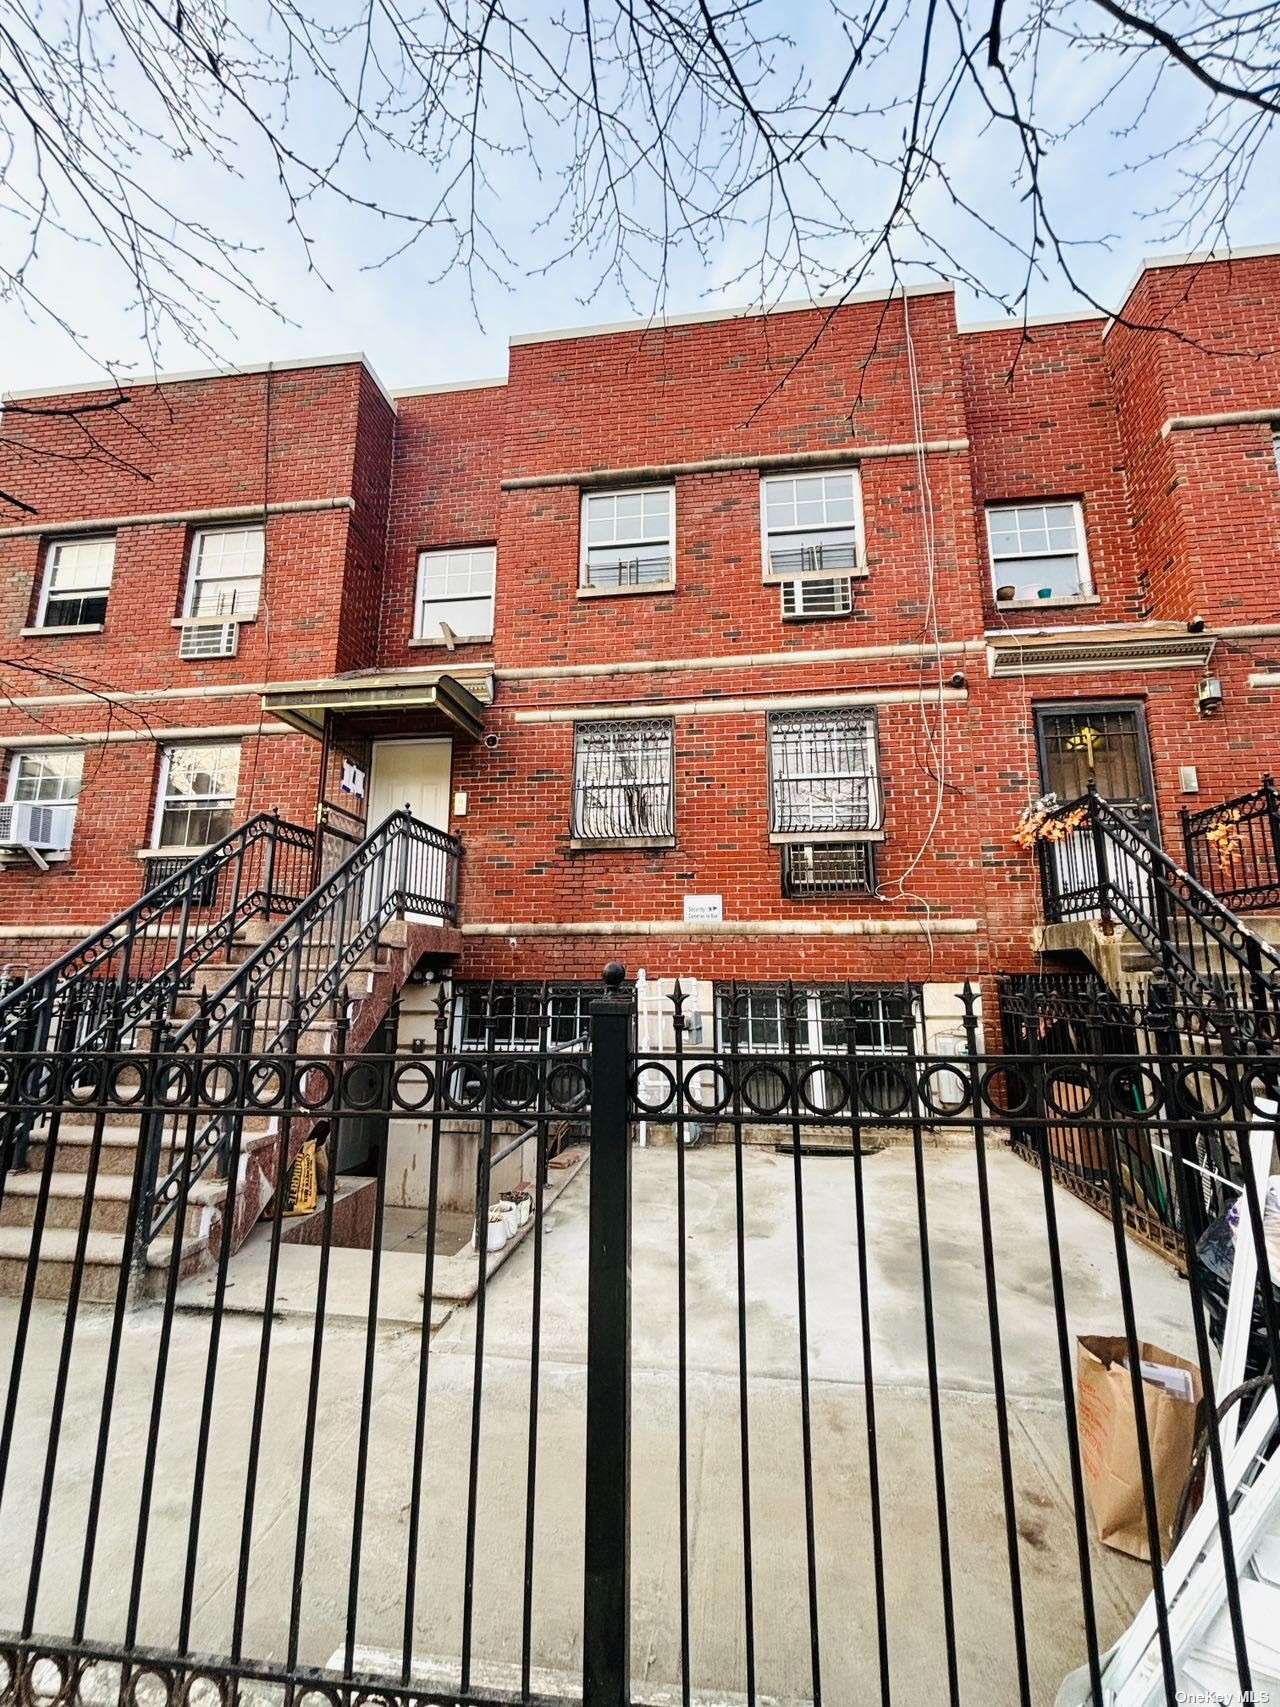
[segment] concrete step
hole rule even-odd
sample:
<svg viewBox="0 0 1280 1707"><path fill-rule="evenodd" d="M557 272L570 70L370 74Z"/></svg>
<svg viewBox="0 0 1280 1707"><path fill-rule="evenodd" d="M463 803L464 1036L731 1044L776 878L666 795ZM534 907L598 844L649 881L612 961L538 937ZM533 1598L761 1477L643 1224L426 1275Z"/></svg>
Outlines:
<svg viewBox="0 0 1280 1707"><path fill-rule="evenodd" d="M118 1234L125 1232L133 1187L131 1174L99 1174L95 1182L89 1223L91 1231ZM90 1176L86 1173L54 1170L49 1179L44 1222L46 1229L79 1229ZM35 1219L42 1190L42 1175L29 1172L9 1172L0 1204L0 1227L30 1227ZM219 1179L201 1179L190 1187L185 1220L188 1233L194 1235L201 1231L208 1209L222 1202L226 1194L226 1182Z"/></svg>
<svg viewBox="0 0 1280 1707"><path fill-rule="evenodd" d="M88 1233L80 1291L81 1302L111 1303L115 1301L121 1265L128 1255L122 1235L100 1231ZM39 1242L35 1284L36 1297L61 1300L69 1297L79 1233L70 1229L46 1228ZM0 1227L0 1296L18 1297L25 1287L31 1249L31 1229L27 1227ZM149 1246L142 1284L149 1296L162 1290L174 1247L173 1231L168 1231ZM179 1245L179 1278L187 1278L198 1270L208 1249L205 1239L187 1234Z"/></svg>
<svg viewBox="0 0 1280 1707"><path fill-rule="evenodd" d="M84 1174L89 1170L94 1146L92 1122L63 1121L55 1141L54 1171ZM100 1175L132 1175L137 1149L136 1123L132 1128L111 1126L102 1132L98 1169ZM242 1152L272 1142L276 1128L266 1116L247 1119L242 1141ZM33 1136L27 1154L27 1171L38 1174L44 1166L46 1137L39 1131ZM168 1144L162 1150L162 1161L167 1158Z"/></svg>

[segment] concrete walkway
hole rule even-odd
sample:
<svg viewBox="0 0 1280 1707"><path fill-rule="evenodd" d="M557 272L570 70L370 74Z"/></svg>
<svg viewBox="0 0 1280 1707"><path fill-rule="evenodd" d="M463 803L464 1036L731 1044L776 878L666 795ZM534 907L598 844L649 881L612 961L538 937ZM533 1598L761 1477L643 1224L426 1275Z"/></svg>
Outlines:
<svg viewBox="0 0 1280 1707"><path fill-rule="evenodd" d="M1017 1698L973 1151L942 1148L925 1153L961 1698L986 1704ZM879 1699L851 1162L824 1158L803 1162L823 1696L840 1707ZM893 1700L921 1704L946 1699L937 1515L925 1369L914 1175L910 1151L892 1148L866 1160L876 1413L884 1516ZM757 1684L762 1699L813 1699L801 1472L794 1183L790 1157L754 1151L745 1156L748 1379ZM700 1694L735 1699L746 1685L732 1153L720 1147L687 1155L691 1673ZM990 1156L1002 1324L1034 1700L1049 1703L1063 1674L1083 1659L1079 1592L1039 1176L1003 1150ZM635 1152L633 1399L633 1668L638 1700L678 1700L679 1656L674 1151ZM544 1690L572 1693L580 1658L587 1174L570 1185L546 1222L534 1580L534 1658ZM519 1661L528 1411L532 1243L526 1240L489 1288L480 1437L474 1652L484 1677L510 1687ZM448 1677L460 1651L468 1465L477 1311L458 1307L427 1342L431 1355L414 1648L423 1675ZM405 1308L375 1332L366 1493L353 1643L369 1668L399 1667L420 1334ZM365 1328L353 1313L337 1316L325 1333L298 1651L303 1662L325 1665L344 1644L352 1586L352 1516L365 1366ZM298 1475L314 1324L303 1311L273 1323L241 1643L246 1656L285 1655L298 1513ZM192 1638L195 1651L227 1653L233 1630L248 1448L263 1322L239 1312L223 1322ZM174 1318L139 1623L140 1640L167 1647L175 1637L191 1507L193 1447L206 1364L210 1317L198 1311ZM91 1637L117 1640L123 1631L160 1320L151 1310L131 1317L125 1330L88 1627ZM54 1634L71 1628L110 1314L86 1308L77 1329L36 1629ZM0 1526L8 1568L0 1576L0 1628L20 1622L63 1318L53 1303L34 1317ZM1120 1330L1111 1230L1098 1215L1057 1192L1072 1333ZM1191 1343L1182 1282L1161 1259L1130 1245L1141 1336L1184 1353ZM1150 1585L1146 1568L1096 1547L1093 1558L1102 1640L1114 1640ZM0 1305L0 1382L6 1381L15 1307ZM359 1277L335 1270L337 1307L360 1293Z"/></svg>

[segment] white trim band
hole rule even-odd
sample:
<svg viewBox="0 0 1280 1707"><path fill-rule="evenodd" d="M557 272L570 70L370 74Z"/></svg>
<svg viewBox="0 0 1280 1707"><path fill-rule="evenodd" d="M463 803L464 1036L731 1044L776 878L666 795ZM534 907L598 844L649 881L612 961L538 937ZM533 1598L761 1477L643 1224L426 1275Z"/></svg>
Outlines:
<svg viewBox="0 0 1280 1707"><path fill-rule="evenodd" d="M739 920L716 923L687 924L681 920L597 920L591 921L486 923L464 922L459 928L463 937L562 937L690 936L695 937L747 936L758 937L820 936L845 937L873 936L968 936L977 934L981 926L976 918L887 918L848 920Z"/></svg>
<svg viewBox="0 0 1280 1707"><path fill-rule="evenodd" d="M78 518L1 527L0 538L11 538L99 532L127 527L251 521L267 516L345 510L353 513L356 506L354 497L344 496L251 505L242 505L149 514L141 513L104 517Z"/></svg>
<svg viewBox="0 0 1280 1707"><path fill-rule="evenodd" d="M294 736L298 732L288 726L269 723L261 726L254 724L194 727L171 726L103 732L45 732L35 735L0 735L0 750L41 750L49 748L140 742L151 742L164 745L177 743L240 738L248 736Z"/></svg>
<svg viewBox="0 0 1280 1707"><path fill-rule="evenodd" d="M1168 418L1162 425L1160 431L1161 437L1168 437L1173 431L1205 429L1246 425L1274 425L1280 422L1280 404L1270 408L1232 411L1192 416L1177 416Z"/></svg>
<svg viewBox="0 0 1280 1707"><path fill-rule="evenodd" d="M600 721L644 719L656 717L707 716L816 708L920 703L922 697L926 704L965 702L968 698L967 688L925 687L920 688L853 690L817 695L779 695L745 698L705 698L700 700L622 704L605 703L515 711L514 721L525 724L570 723L585 719Z"/></svg>
<svg viewBox="0 0 1280 1707"><path fill-rule="evenodd" d="M598 488L642 482L661 482L684 476L728 472L769 472L850 465L873 459L967 452L971 440L963 438L835 446L813 451L724 456L673 463L594 469L505 477L499 483L502 492L553 487Z"/></svg>

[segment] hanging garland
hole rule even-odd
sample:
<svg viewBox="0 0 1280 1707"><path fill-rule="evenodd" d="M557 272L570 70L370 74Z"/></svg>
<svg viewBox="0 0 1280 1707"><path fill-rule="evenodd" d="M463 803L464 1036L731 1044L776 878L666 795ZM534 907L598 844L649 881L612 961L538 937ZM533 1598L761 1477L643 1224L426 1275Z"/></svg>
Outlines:
<svg viewBox="0 0 1280 1707"><path fill-rule="evenodd" d="M1064 814L1060 814L1060 805L1056 793L1050 792L1029 803L1022 810L1013 833L1014 844L1028 849L1040 843L1059 843L1065 841L1088 821L1088 804L1084 803Z"/></svg>

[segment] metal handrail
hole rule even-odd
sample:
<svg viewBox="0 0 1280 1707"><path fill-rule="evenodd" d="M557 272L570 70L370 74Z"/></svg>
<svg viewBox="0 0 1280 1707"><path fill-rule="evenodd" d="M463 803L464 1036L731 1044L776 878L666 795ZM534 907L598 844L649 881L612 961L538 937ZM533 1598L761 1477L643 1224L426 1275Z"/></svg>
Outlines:
<svg viewBox="0 0 1280 1707"><path fill-rule="evenodd" d="M1266 774L1257 789L1194 812L1184 808L1179 811L1186 870L1221 900L1242 911L1280 906L1280 794L1271 775Z"/></svg>
<svg viewBox="0 0 1280 1707"><path fill-rule="evenodd" d="M169 1040L173 1054L196 1053L202 1059L251 1050L254 1059L297 1053L302 1036L327 1011L337 1016L346 1011L346 981L362 957L376 944L387 921L409 911L456 923L460 841L401 810L388 815L328 877L321 881ZM142 1249L164 1228L184 1195L220 1155L226 1162L240 1141L235 1115L219 1113L195 1130L182 1111L152 1117L145 1180L144 1213L139 1217ZM168 1169L161 1177L161 1156L168 1152Z"/></svg>
<svg viewBox="0 0 1280 1707"><path fill-rule="evenodd" d="M1189 872L1182 868L1120 809L1099 795L1093 784L1085 795L1056 808L1045 820L1071 826L1063 837L1043 836L1040 845L1046 912L1051 921L1096 917L1104 924L1121 923L1147 948L1182 995L1212 1023L1275 1035L1280 1028L1280 957Z"/></svg>
<svg viewBox="0 0 1280 1707"><path fill-rule="evenodd" d="M314 833L271 812L256 815L195 857L50 964L0 998L0 1031L27 1020L43 1045L53 1033L59 1010L79 1007L81 1018L101 1009L107 1017L90 1032L76 1037L78 1048L91 1047L115 1027L117 1034L142 1018L159 1019L198 965L229 941L238 927L257 912L271 913L296 903L297 877L311 854ZM196 897L211 889L214 895L225 888L224 904L213 918L192 918L212 909ZM76 1001L87 986L95 992L111 992L107 1002ZM250 856L260 848L265 854L252 869Z"/></svg>

